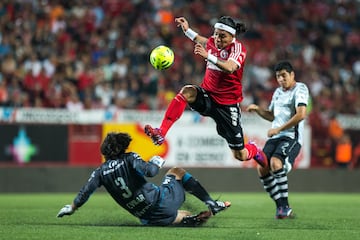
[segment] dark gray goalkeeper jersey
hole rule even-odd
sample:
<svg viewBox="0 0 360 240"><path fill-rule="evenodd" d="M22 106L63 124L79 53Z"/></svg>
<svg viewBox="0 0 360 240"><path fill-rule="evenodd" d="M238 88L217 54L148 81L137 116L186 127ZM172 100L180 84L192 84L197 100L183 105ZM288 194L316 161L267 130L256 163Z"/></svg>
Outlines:
<svg viewBox="0 0 360 240"><path fill-rule="evenodd" d="M147 219L151 217L151 209L155 206L159 199L160 195L160 191L159 187L147 181L144 177L152 177L158 174L159 170L158 166L149 162L145 162L137 153L130 152L122 155L120 159L114 160L108 160L95 170L92 173L88 181L81 189L75 199L74 202L77 207L82 206L89 198L94 191L101 186L104 186L108 192L116 202L133 215L141 219Z"/></svg>

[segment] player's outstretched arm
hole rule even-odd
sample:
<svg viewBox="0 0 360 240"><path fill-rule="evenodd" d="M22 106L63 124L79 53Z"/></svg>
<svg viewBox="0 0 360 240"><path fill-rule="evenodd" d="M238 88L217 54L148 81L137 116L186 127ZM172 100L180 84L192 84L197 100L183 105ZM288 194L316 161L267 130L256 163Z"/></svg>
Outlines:
<svg viewBox="0 0 360 240"><path fill-rule="evenodd" d="M206 37L200 35L189 27L189 24L186 18L182 17L177 17L179 18L175 18L175 22L176 22L178 27L181 27L185 35L186 36L194 42L202 44L204 46L206 45L207 39Z"/></svg>
<svg viewBox="0 0 360 240"><path fill-rule="evenodd" d="M274 116L273 112L270 111L262 108L255 104L250 104L246 109L246 111L251 112L255 112L260 116L265 119L269 121L273 121L274 120Z"/></svg>

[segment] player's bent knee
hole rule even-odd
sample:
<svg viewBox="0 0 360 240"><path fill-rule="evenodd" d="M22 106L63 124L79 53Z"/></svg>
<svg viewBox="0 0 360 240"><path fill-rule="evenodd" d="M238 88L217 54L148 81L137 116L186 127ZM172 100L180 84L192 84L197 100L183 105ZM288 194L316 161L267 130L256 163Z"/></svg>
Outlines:
<svg viewBox="0 0 360 240"><path fill-rule="evenodd" d="M177 180L181 180L184 175L185 175L186 171L185 169L176 167L172 167L174 168L169 169L167 173L167 175L173 175L175 176Z"/></svg>
<svg viewBox="0 0 360 240"><path fill-rule="evenodd" d="M189 102L194 102L196 98L197 94L197 92L196 88L192 85L187 85L181 88L180 93L184 96L188 103Z"/></svg>

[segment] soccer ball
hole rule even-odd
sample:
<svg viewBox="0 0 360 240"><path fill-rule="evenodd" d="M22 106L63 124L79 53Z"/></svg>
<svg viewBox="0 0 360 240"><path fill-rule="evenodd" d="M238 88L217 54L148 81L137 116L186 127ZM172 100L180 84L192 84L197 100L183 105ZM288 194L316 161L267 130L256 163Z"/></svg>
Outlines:
<svg viewBox="0 0 360 240"><path fill-rule="evenodd" d="M167 69L173 64L174 60L174 52L169 47L162 45L160 45L152 50L150 56L150 62L153 67L158 70L163 70Z"/></svg>

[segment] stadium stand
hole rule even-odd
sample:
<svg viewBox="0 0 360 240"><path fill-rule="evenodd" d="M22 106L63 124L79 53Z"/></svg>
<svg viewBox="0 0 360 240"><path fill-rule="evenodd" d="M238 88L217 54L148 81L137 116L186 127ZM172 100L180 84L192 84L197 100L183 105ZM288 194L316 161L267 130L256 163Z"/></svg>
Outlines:
<svg viewBox="0 0 360 240"><path fill-rule="evenodd" d="M200 83L204 69L204 62L192 55L192 43L185 40L183 35L171 19L175 16L183 15L191 19L192 27L204 35L212 34L211 24L220 16L227 15L244 20L251 29L242 37L248 49L248 57L244 81L245 98L243 105L253 102L260 104L267 101L276 84L271 72L272 67L277 60L286 58L292 61L297 72L297 80L307 83L311 91L312 103L309 119L310 124L314 124L313 139L313 148L329 150L325 142L329 120L333 112L358 115L360 111L360 14L360 2L355 0L333 1L304 0L300 1L265 1L261 0L247 1L239 0L231 1L149 0L79 0L75 1L59 0L5 0L0 2L0 107L28 107L76 109L110 108L163 110L180 87L186 83ZM148 62L150 49L160 44L168 45L174 50L176 58L171 71L160 72L153 69ZM330 165L320 160L314 154L314 165L325 166ZM359 138L352 135L354 146L359 144Z"/></svg>

